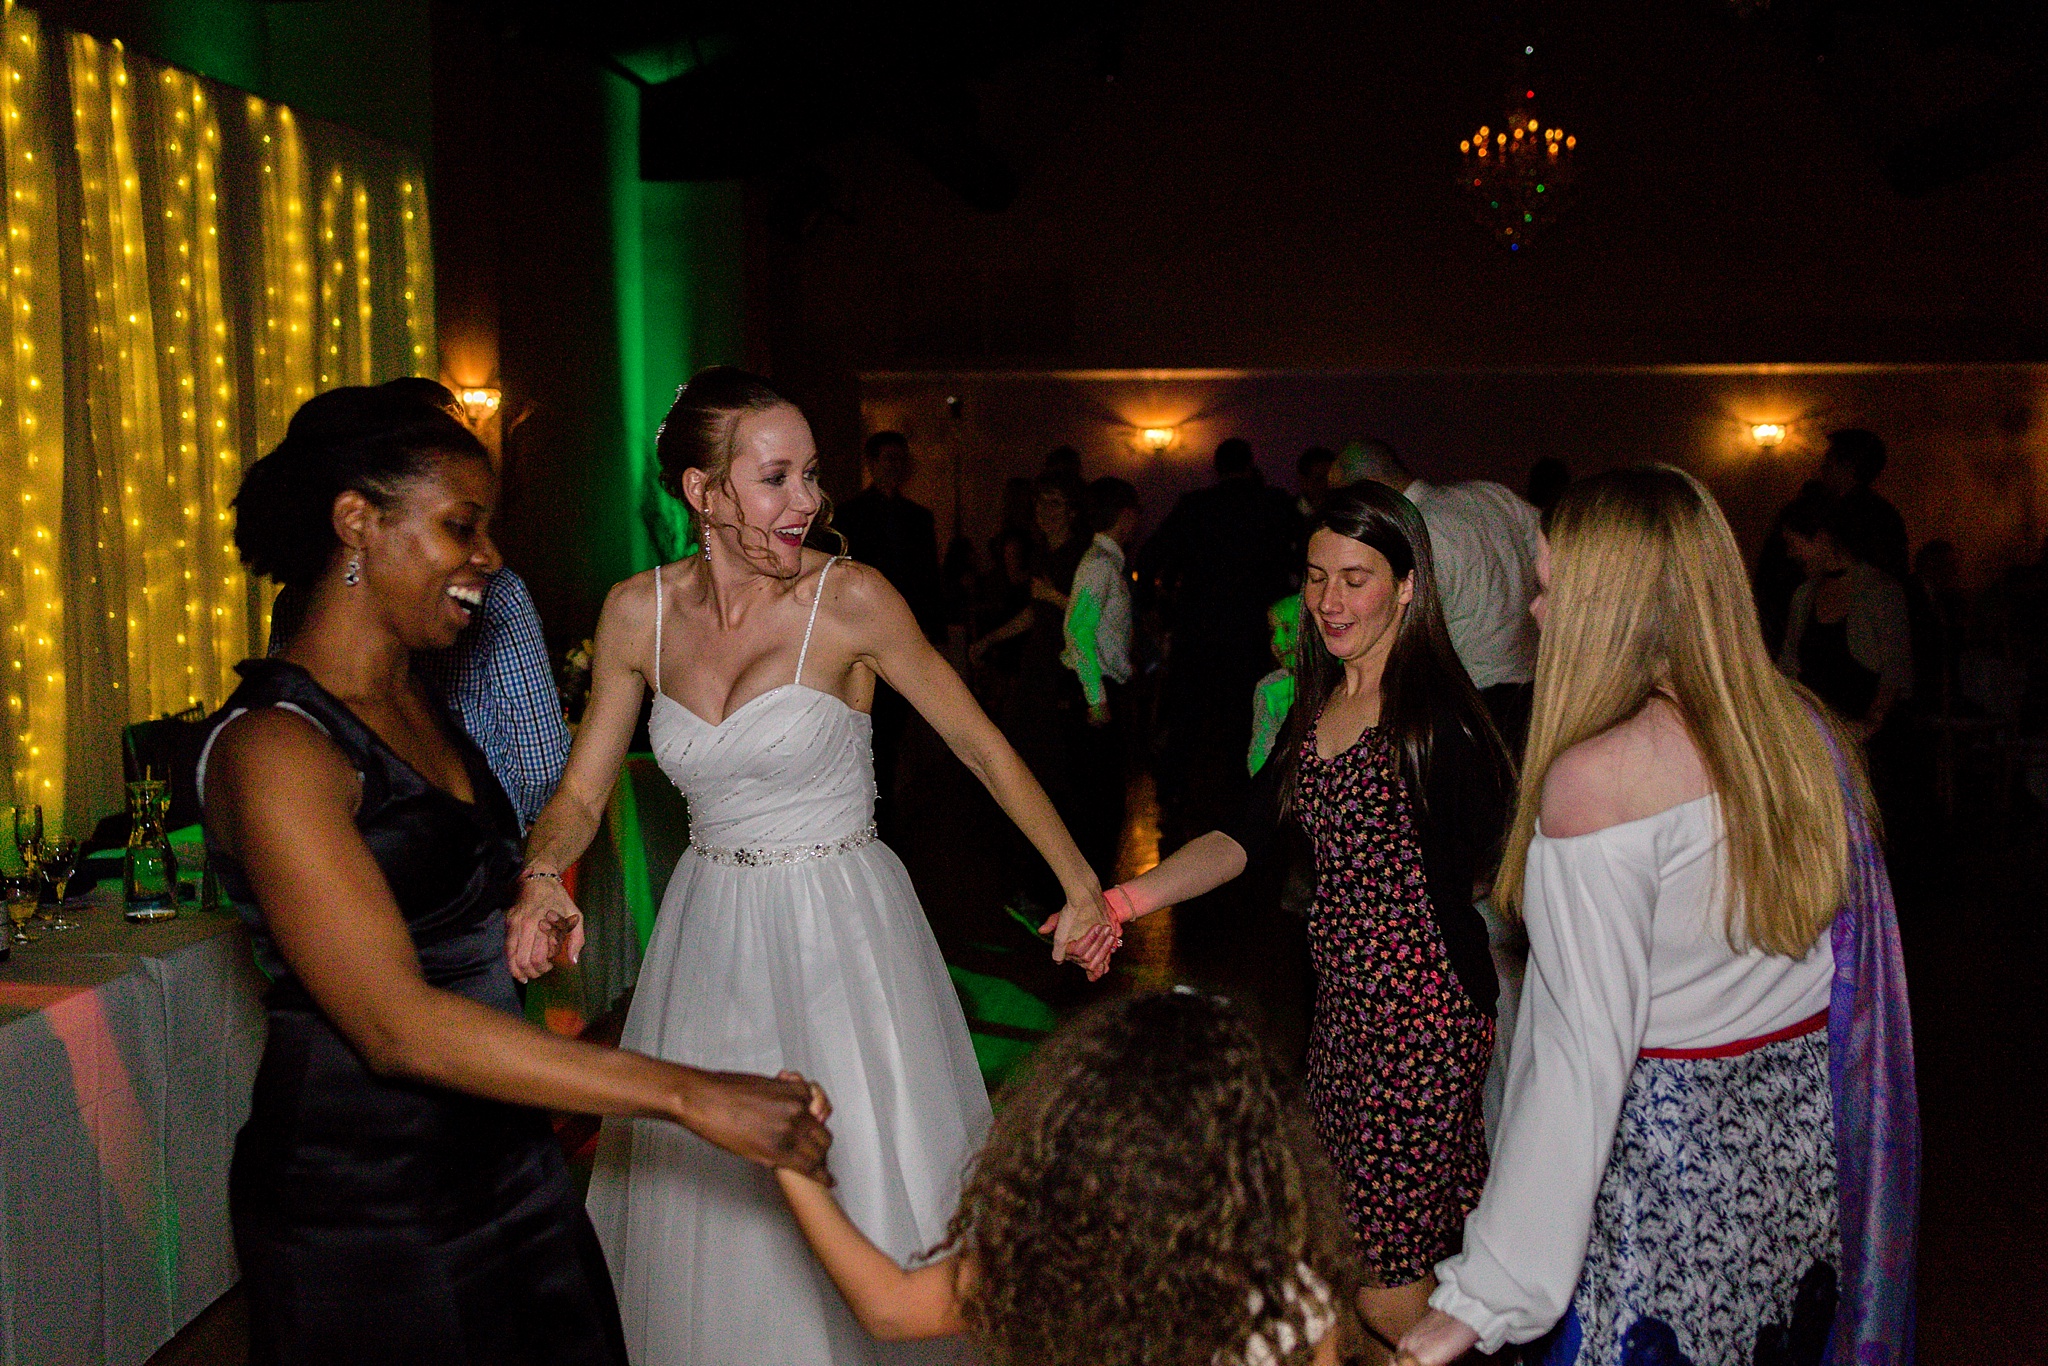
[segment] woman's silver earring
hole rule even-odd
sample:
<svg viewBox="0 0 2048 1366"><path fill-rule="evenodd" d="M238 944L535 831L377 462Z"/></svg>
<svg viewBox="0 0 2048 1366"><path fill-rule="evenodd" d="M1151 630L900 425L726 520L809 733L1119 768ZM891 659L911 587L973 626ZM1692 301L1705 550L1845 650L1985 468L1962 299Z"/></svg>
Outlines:
<svg viewBox="0 0 2048 1366"><path fill-rule="evenodd" d="M361 580L360 565L360 560L358 556L352 556L345 571L344 582L351 587L359 585Z"/></svg>

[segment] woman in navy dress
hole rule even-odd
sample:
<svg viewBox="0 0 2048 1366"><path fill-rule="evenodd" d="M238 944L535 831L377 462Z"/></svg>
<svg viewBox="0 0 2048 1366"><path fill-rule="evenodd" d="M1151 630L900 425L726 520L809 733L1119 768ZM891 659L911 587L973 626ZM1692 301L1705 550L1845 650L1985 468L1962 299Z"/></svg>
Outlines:
<svg viewBox="0 0 2048 1366"><path fill-rule="evenodd" d="M617 1308L603 1258L540 1107L670 1119L744 1158L821 1173L829 1137L807 1111L811 1089L799 1079L717 1074L557 1038L524 1023L505 957L505 910L515 898L520 866L517 817L479 752L412 674L411 652L452 645L500 562L488 532L496 482L484 450L423 380L329 391L300 408L280 446L249 470L237 500L236 544L250 569L305 592L306 618L280 658L243 665L244 681L215 720L198 770L209 855L252 927L259 960L270 978L268 1039L231 1172L231 1216L249 1299L253 1362L623 1364Z"/></svg>

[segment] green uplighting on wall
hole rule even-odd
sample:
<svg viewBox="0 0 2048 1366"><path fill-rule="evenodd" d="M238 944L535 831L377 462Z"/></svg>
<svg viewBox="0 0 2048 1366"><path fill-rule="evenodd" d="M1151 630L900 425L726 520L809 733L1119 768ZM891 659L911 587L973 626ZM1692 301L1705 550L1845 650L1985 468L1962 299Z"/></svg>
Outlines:
<svg viewBox="0 0 2048 1366"><path fill-rule="evenodd" d="M660 487L654 439L679 387L695 372L712 364L734 364L742 359L743 257L744 226L742 193L737 183L653 182L639 179L638 92L621 80L613 84L611 171L625 432L632 452L630 467L638 493L639 531L647 537L651 556L666 563L695 551L695 532L685 507Z"/></svg>

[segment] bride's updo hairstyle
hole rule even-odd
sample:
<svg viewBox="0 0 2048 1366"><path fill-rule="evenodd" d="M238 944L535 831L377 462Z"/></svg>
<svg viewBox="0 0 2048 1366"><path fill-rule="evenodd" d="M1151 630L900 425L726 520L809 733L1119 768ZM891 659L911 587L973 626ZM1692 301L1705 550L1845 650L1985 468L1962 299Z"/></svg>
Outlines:
<svg viewBox="0 0 2048 1366"><path fill-rule="evenodd" d="M731 471L737 451L737 429L742 418L794 403L762 378L733 366L713 366L701 371L677 390L676 397L657 433L656 450L662 488L688 507L683 481L684 473L692 468L704 471L707 488L721 487L731 494ZM813 532L830 528L832 505L825 497L813 522ZM769 529L751 527L742 520L737 527L744 541L750 532L767 548ZM693 520L707 521L704 510L689 508Z"/></svg>
<svg viewBox="0 0 2048 1366"><path fill-rule="evenodd" d="M343 492L358 492L379 508L388 506L404 484L424 474L442 459L490 459L483 444L454 414L454 399L447 389L431 380L406 378L371 387L354 386L331 389L305 402L292 417L283 441L246 471L235 499L234 541L242 561L251 571L285 585L307 588L326 572L340 544L333 525L334 502Z"/></svg>

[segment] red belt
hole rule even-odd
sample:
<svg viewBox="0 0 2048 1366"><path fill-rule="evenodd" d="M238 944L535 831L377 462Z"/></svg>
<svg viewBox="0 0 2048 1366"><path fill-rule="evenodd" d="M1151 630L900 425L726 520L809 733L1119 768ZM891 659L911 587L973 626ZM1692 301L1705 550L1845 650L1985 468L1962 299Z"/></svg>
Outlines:
<svg viewBox="0 0 2048 1366"><path fill-rule="evenodd" d="M1761 1036L1703 1048L1643 1048L1638 1055L1643 1058L1694 1060L1728 1058L1748 1053L1767 1045L1815 1033L1825 1028L1828 1022L1828 1011L1824 1009L1811 1017Z"/></svg>

